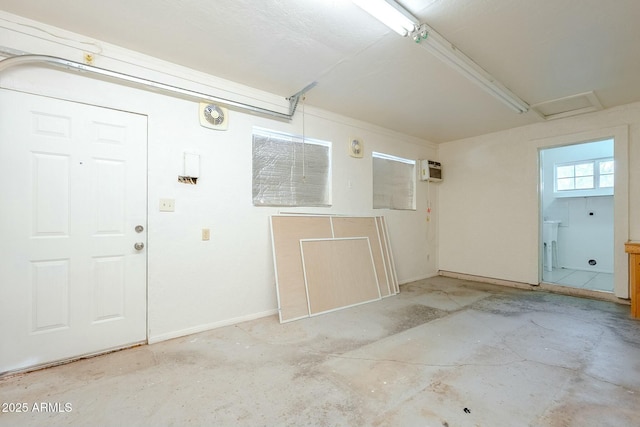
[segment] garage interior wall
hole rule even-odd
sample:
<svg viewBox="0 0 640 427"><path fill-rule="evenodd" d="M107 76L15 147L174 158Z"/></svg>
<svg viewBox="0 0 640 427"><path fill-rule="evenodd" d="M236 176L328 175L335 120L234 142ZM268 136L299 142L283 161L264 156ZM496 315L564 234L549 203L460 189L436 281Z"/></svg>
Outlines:
<svg viewBox="0 0 640 427"><path fill-rule="evenodd" d="M439 189L439 207L441 212L439 224L439 269L464 274L531 284L538 284L540 264L539 240L538 149L596 140L615 135L617 144L615 150L616 174L615 215L615 284L617 296L628 295L627 256L624 252L624 241L640 239L640 113L640 102L571 118L541 123L472 138L439 144L439 159L447 169L447 174Z"/></svg>
<svg viewBox="0 0 640 427"><path fill-rule="evenodd" d="M253 207L251 198L252 182L252 130L254 126L302 135L302 109L290 123L230 110L228 131L215 131L199 126L197 103L95 79L75 73L36 67L14 67L0 74L1 87L148 115L148 335L151 343L245 320L278 313L268 217L284 211L374 216L386 216L400 284L438 274L436 261L437 186L431 185L432 210L431 221L426 222L427 184L417 181L417 209L413 211L372 210L371 152L376 151L411 159L438 159L435 144L306 106L304 126L306 136L332 142L332 206L327 208L286 208ZM287 110L286 94L270 94L101 42L84 43L84 36L0 12L0 33L0 46L30 53L58 56L81 62L86 49L101 49L93 65L248 103ZM200 154L200 178L196 185L178 184L185 150ZM356 136L364 140L365 158L351 158L346 148L350 138ZM175 212L159 212L160 198L175 198ZM201 241L202 228L211 229L211 241Z"/></svg>

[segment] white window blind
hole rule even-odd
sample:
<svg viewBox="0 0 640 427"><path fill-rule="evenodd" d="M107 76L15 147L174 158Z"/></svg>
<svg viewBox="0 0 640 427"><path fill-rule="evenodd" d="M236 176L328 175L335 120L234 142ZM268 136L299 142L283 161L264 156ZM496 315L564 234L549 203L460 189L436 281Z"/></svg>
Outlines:
<svg viewBox="0 0 640 427"><path fill-rule="evenodd" d="M331 206L331 187L330 183L331 165L331 142L307 138L258 128L254 128L253 133L252 170L253 204L257 206Z"/></svg>
<svg viewBox="0 0 640 427"><path fill-rule="evenodd" d="M383 208L403 210L415 210L415 161L381 153L373 152L373 208Z"/></svg>

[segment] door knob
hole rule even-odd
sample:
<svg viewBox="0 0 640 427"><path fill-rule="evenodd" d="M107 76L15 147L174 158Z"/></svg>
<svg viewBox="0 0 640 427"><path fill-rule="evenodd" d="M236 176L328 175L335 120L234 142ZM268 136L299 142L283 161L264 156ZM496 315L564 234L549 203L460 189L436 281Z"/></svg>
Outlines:
<svg viewBox="0 0 640 427"><path fill-rule="evenodd" d="M140 232L144 231L144 227L142 225L138 225L135 227L135 231L138 233L142 233Z"/></svg>
<svg viewBox="0 0 640 427"><path fill-rule="evenodd" d="M140 242L138 242L134 244L134 249L139 251L143 249L144 247L144 243Z"/></svg>

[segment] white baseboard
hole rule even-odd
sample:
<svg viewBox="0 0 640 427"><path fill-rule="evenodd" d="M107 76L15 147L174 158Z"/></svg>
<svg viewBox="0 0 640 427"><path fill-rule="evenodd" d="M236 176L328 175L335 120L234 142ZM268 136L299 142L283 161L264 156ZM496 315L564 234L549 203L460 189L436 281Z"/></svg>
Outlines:
<svg viewBox="0 0 640 427"><path fill-rule="evenodd" d="M535 289L539 284L529 284L527 283L487 277L455 272L440 270L437 275L448 277L484 283L486 283L523 289Z"/></svg>
<svg viewBox="0 0 640 427"><path fill-rule="evenodd" d="M416 277L399 280L399 285L402 285L417 281L426 279L438 276L438 272L437 271L435 272L430 272L423 276Z"/></svg>
<svg viewBox="0 0 640 427"><path fill-rule="evenodd" d="M148 341L149 345L155 343L198 333L226 326L228 326L260 318L278 314L278 310L276 309L265 311L220 321L206 324L198 325L193 327L156 335L150 335Z"/></svg>
<svg viewBox="0 0 640 427"><path fill-rule="evenodd" d="M521 289L536 291L541 291L579 297L583 297L612 302L624 305L630 305L630 301L619 298L610 293L578 288L574 288L555 284L545 283L544 282L537 285L529 284L522 282L511 281L467 274L441 270L439 273L440 276L491 284Z"/></svg>

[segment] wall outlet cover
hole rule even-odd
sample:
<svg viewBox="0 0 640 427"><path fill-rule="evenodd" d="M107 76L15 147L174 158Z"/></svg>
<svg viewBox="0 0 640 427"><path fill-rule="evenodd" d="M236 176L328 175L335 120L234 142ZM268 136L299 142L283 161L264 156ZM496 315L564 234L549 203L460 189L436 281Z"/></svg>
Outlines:
<svg viewBox="0 0 640 427"><path fill-rule="evenodd" d="M164 198L159 200L159 211L164 212L174 212L175 210L175 199L170 199Z"/></svg>

